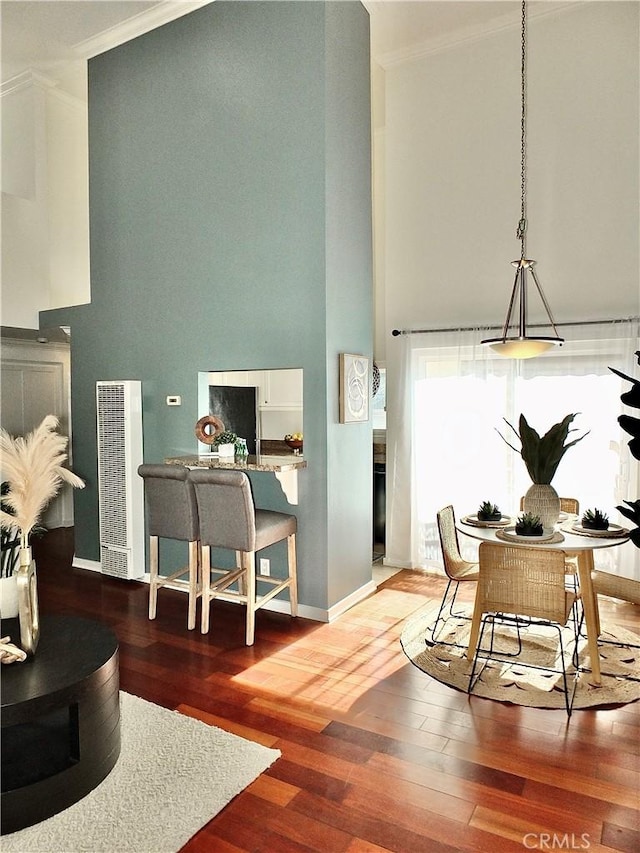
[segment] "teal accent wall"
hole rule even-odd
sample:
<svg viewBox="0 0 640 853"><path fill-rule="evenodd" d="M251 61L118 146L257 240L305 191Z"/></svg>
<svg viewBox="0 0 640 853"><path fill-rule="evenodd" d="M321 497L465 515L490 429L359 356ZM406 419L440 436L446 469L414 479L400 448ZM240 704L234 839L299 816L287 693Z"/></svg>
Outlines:
<svg viewBox="0 0 640 853"><path fill-rule="evenodd" d="M76 554L88 560L99 560L95 400L96 380L142 379L145 462L194 451L198 371L302 367L304 371L304 435L308 468L299 475L299 506L290 508L272 474L252 475L257 504L296 513L299 521L298 554L300 603L324 610L371 579L371 424L338 424L338 354L342 351L372 355L373 319L370 134L369 27L367 10L358 2L223 2L219 0L89 61L91 304L41 313L41 324L71 326L73 448L74 468L88 486L75 494ZM166 407L168 393L182 395L182 407Z"/></svg>

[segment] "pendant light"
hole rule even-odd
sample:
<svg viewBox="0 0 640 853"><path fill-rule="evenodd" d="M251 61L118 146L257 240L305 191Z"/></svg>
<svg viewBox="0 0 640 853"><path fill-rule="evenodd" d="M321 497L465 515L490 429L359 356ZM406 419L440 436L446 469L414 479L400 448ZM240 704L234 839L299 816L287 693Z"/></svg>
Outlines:
<svg viewBox="0 0 640 853"><path fill-rule="evenodd" d="M482 340L482 344L490 346L494 351L506 357L523 359L533 357L565 341L559 336L548 304L534 269L535 261L526 258L525 238L527 223L526 212L526 21L526 0L522 1L521 104L521 216L517 228L516 236L521 245L521 255L519 260L513 261L512 265L516 270L512 292L501 337ZM530 273L548 317L555 336L541 336L527 333L527 273ZM518 306L518 334L509 335L509 330L516 305Z"/></svg>

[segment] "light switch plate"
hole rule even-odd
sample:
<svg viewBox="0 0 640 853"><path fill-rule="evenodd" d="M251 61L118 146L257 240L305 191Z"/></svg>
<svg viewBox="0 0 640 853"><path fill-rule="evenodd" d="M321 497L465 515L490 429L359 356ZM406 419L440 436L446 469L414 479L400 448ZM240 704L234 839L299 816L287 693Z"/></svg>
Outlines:
<svg viewBox="0 0 640 853"><path fill-rule="evenodd" d="M178 395L166 396L166 406L181 406L181 396Z"/></svg>

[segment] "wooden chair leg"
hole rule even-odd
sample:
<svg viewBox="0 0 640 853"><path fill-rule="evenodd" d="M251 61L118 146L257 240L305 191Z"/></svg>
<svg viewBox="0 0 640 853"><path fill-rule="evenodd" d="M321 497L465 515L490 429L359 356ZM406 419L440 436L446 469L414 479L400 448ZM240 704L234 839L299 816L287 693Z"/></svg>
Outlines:
<svg viewBox="0 0 640 853"><path fill-rule="evenodd" d="M246 573L241 576L238 582L238 588L241 595L247 595L247 582ZM242 568L242 556L243 556L241 551L235 551L236 563L236 568Z"/></svg>
<svg viewBox="0 0 640 853"><path fill-rule="evenodd" d="M294 533L287 537L288 563L288 575L290 579L290 584L289 589L291 613L292 616L297 616L298 610L297 577L296 537Z"/></svg>
<svg viewBox="0 0 640 853"><path fill-rule="evenodd" d="M149 619L152 620L156 618L157 606L158 580L159 540L157 536L150 536L149 540L150 546L150 577L149 600Z"/></svg>
<svg viewBox="0 0 640 853"><path fill-rule="evenodd" d="M246 572L245 574L247 587L246 634L246 645L250 646L254 644L255 628L256 601L256 581L255 552L249 552L243 554Z"/></svg>
<svg viewBox="0 0 640 853"><path fill-rule="evenodd" d="M210 606L210 589L211 567L211 559L210 546L201 546L201 558L200 562L201 568L201 633L207 633L209 630Z"/></svg>
<svg viewBox="0 0 640 853"><path fill-rule="evenodd" d="M190 541L188 545L189 558L189 591L188 596L189 600L188 607L188 629L191 630L195 628L196 620L196 607L198 591L199 560L198 559L199 544L197 540L195 541Z"/></svg>

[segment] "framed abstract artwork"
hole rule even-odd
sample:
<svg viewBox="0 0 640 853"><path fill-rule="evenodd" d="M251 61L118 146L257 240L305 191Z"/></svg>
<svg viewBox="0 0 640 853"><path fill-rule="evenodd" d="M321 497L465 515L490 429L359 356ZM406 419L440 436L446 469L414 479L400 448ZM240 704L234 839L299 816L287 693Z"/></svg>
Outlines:
<svg viewBox="0 0 640 853"><path fill-rule="evenodd" d="M369 420L369 410L370 358L356 354L342 353L339 356L339 385L340 423L352 423L365 422Z"/></svg>

